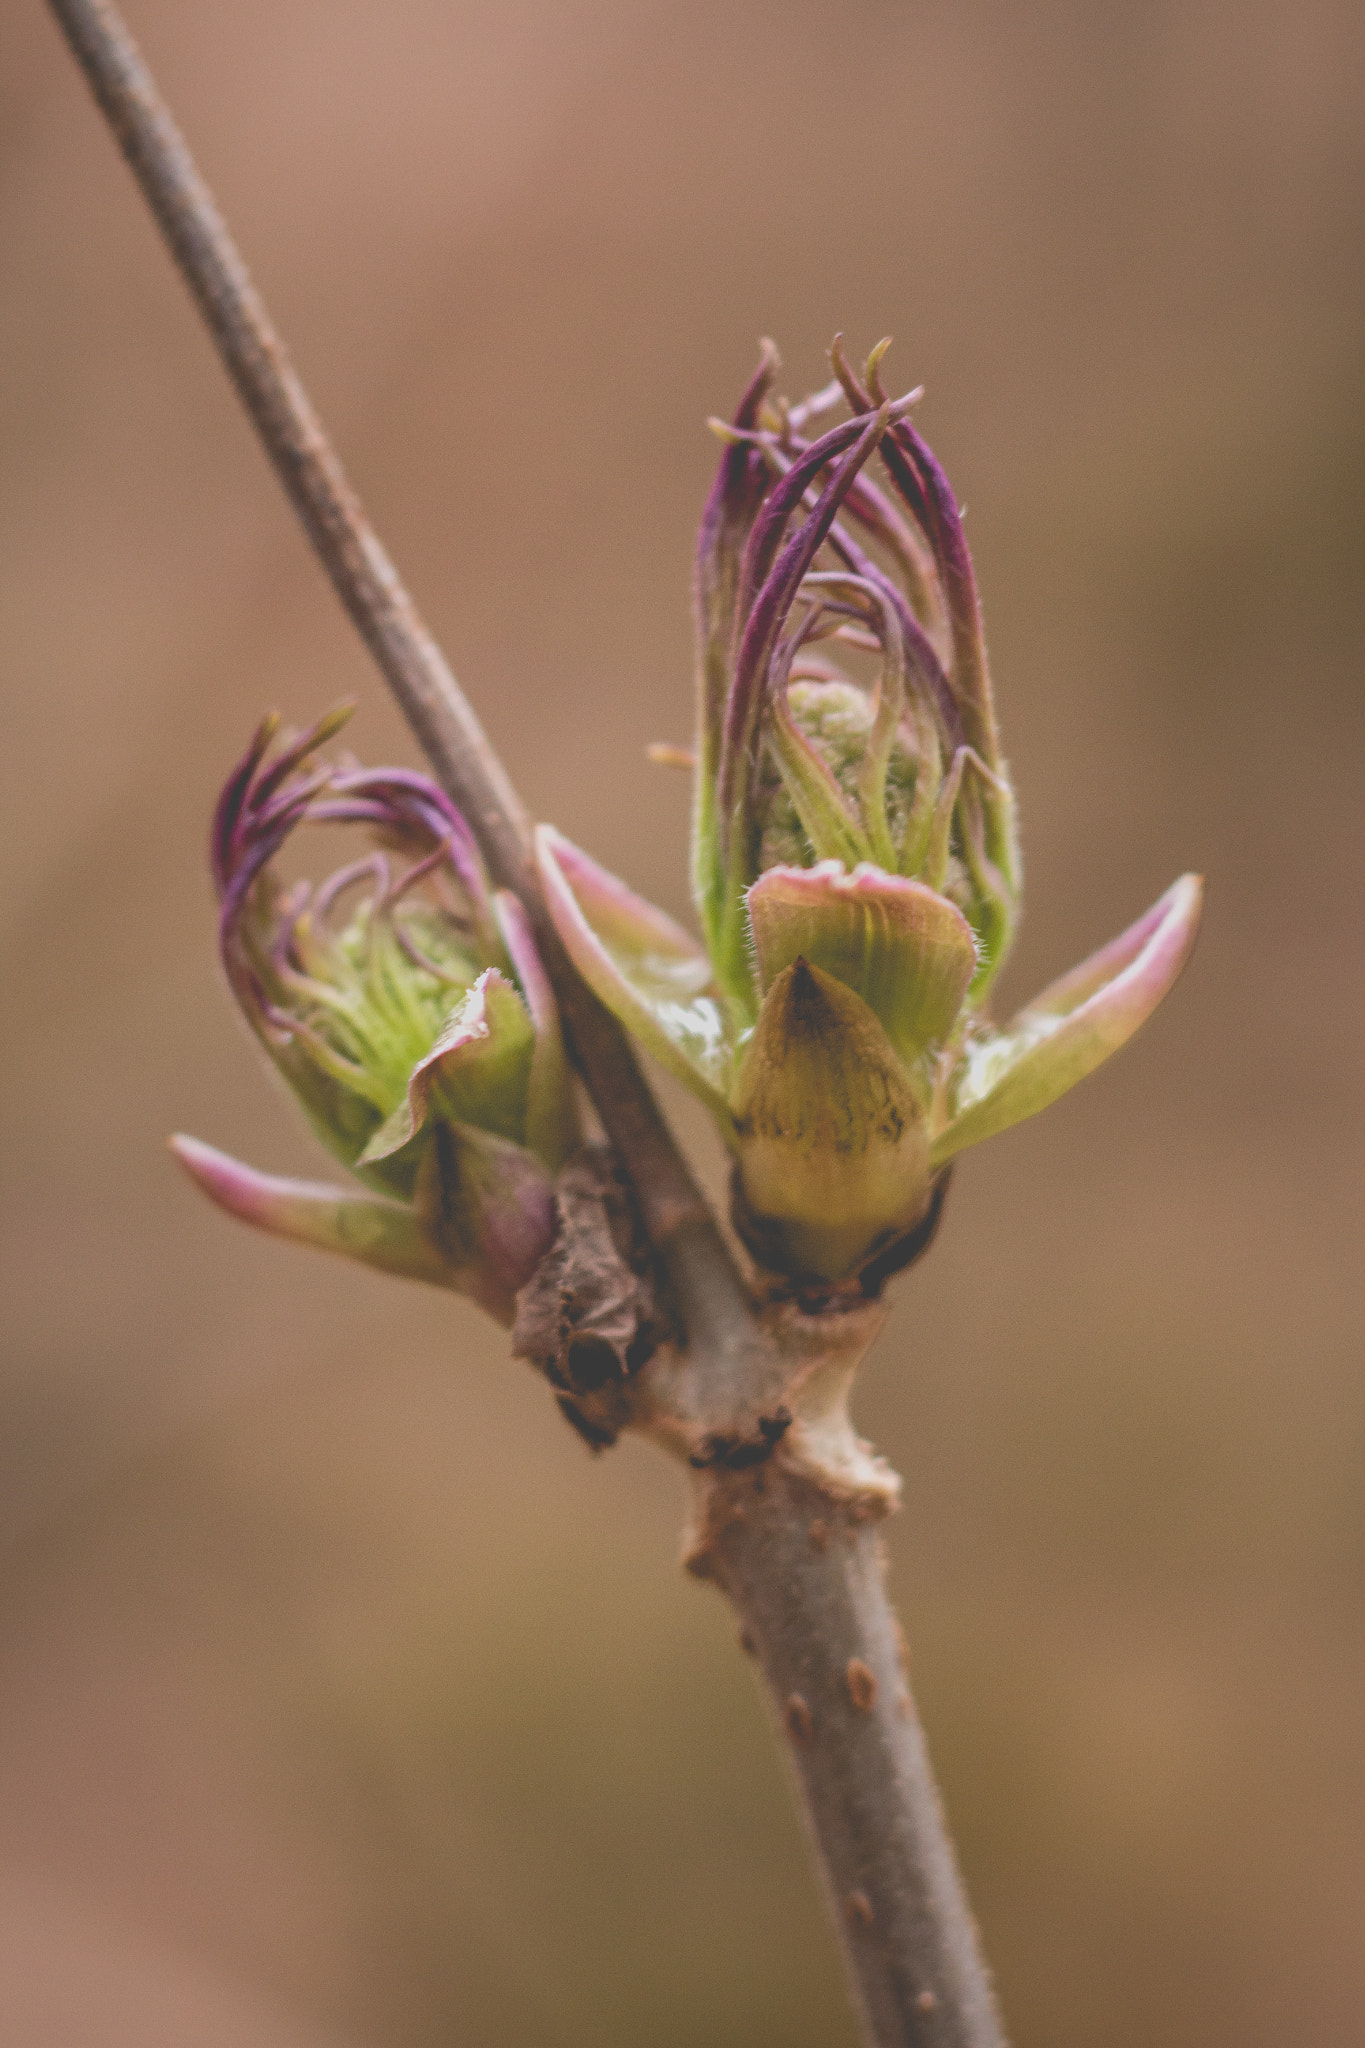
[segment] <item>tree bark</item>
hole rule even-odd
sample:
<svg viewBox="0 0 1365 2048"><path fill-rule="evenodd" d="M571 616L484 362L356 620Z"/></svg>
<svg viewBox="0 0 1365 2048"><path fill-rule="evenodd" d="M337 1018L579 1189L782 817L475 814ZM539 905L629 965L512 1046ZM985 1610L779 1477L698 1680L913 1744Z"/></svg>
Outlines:
<svg viewBox="0 0 1365 2048"><path fill-rule="evenodd" d="M744 1642L760 1664L794 1774L869 2041L881 2048L1003 2048L1004 2037L908 1684L903 1638L886 1594L884 1543L862 1505L835 1499L817 1483L786 1468L779 1456L750 1472L708 1480L703 1529L690 1568L718 1584L737 1610Z"/></svg>

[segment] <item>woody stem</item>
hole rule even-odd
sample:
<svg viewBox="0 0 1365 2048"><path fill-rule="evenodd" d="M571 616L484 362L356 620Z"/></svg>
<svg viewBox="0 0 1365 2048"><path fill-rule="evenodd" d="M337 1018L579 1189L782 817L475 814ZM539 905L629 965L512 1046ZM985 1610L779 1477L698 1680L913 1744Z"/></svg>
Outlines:
<svg viewBox="0 0 1365 2048"><path fill-rule="evenodd" d="M740 1617L745 1641L761 1667L788 1754L869 2041L879 2048L1004 2048L1004 2036L908 1683L903 1639L885 1591L884 1545L876 1526L784 1465L780 1456L765 1466L715 1483L726 1499L712 1501L708 1518L713 1534L692 1568L721 1585Z"/></svg>

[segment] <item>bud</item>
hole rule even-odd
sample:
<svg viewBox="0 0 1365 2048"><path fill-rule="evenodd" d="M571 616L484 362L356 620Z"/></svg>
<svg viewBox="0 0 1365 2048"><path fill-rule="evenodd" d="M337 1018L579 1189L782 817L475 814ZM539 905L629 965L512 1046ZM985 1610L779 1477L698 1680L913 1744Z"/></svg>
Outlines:
<svg viewBox="0 0 1365 2048"><path fill-rule="evenodd" d="M737 1067L732 1098L747 1208L780 1235L787 1259L800 1270L835 1274L855 1264L891 1217L916 1208L928 1175L928 1143L924 1115L908 1075L870 1009L852 990L799 955L773 981Z"/></svg>
<svg viewBox="0 0 1365 2048"><path fill-rule="evenodd" d="M958 507L941 467L909 418L918 393L890 402L879 384L883 343L857 378L835 342L835 383L799 406L771 396L777 358L769 343L731 424L714 424L726 447L701 526L695 586L699 655L693 882L704 947L547 827L538 836L542 876L560 934L584 977L649 1050L707 1103L736 1159L737 1219L761 1259L794 1274L838 1281L874 1261L883 1273L922 1228L955 1153L1045 1107L1130 1037L1172 985L1193 945L1203 889L1186 875L1137 924L997 1030L986 1002L1019 920L1020 872L1014 798L999 743L975 577ZM852 417L815 438L806 430L843 397ZM876 454L886 487L867 474Z"/></svg>
<svg viewBox="0 0 1365 2048"><path fill-rule="evenodd" d="M218 800L211 859L220 901L220 949L229 982L254 1033L299 1100L319 1138L369 1192L263 1176L190 1138L171 1141L182 1164L220 1206L265 1230L469 1294L504 1322L555 1233L552 1177L580 1140L554 999L517 900L489 889L478 850L460 813L435 783L413 771L321 765L315 755L349 713L334 713L268 759L278 722L266 719ZM290 833L303 824L360 826L375 846L318 885L284 883L273 864Z"/></svg>

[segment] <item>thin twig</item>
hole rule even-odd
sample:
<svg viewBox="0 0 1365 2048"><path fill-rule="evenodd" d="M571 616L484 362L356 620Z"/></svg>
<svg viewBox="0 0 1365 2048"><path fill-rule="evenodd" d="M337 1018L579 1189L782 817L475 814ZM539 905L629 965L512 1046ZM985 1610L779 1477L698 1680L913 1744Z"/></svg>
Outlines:
<svg viewBox="0 0 1365 2048"><path fill-rule="evenodd" d="M223 360L322 562L441 781L472 824L493 876L526 904L580 1069L629 1179L687 1327L692 1424L730 1406L782 1361L777 1326L757 1314L725 1243L616 1023L578 979L547 915L528 855L526 817L505 772L360 507L208 192L116 9L105 0L48 0L199 304ZM781 1445L768 1466L698 1478L713 1539L693 1560L723 1587L745 1620L786 1728L872 2048L1002 2048L989 1986L909 1699L893 1669L896 1625L886 1597L877 1542L857 1504L785 1469ZM831 1343L811 1317L804 1345Z"/></svg>
<svg viewBox="0 0 1365 2048"><path fill-rule="evenodd" d="M200 308L222 360L325 568L440 780L468 818L497 884L512 889L524 902L565 1018L567 1033L602 1123L639 1199L646 1228L688 1319L718 1335L717 1318L733 1342L748 1323L747 1295L733 1261L619 1026L576 975L546 913L528 848L528 818L497 755L365 514L211 195L116 8L99 0L51 0L51 4Z"/></svg>
<svg viewBox="0 0 1365 2048"><path fill-rule="evenodd" d="M870 2042L905 2048L1005 2048L1003 2032L911 1694L901 1634L886 1594L884 1547L880 1532L843 1503L779 1465L722 1481L710 1515L717 1531L698 1564L728 1595L763 1674L789 1757Z"/></svg>

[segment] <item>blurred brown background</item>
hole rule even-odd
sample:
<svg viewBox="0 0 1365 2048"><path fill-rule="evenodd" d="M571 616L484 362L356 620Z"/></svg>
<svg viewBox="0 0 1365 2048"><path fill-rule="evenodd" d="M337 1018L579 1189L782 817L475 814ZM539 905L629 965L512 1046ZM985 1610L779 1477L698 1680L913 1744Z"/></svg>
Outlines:
<svg viewBox="0 0 1365 2048"><path fill-rule="evenodd" d="M691 536L716 451L701 421L731 403L770 331L796 391L819 381L836 325L862 350L891 330L898 382L929 385L921 417L967 502L1026 831L1030 908L1006 994L1019 999L1134 917L1184 867L1210 873L1207 931L1187 980L1137 1045L1061 1107L964 1162L939 1248L903 1288L859 1417L907 1476L891 1547L926 1719L1017 2048L1354 2048L1365 2036L1365 1383L1362 1365L1361 577L1365 18L1352 0L1043 1L856 0L842 7L467 0L137 0L131 15L379 524L535 809L683 915L686 780L643 764L645 743L689 734ZM218 981L202 841L217 783L265 705L299 720L357 693L356 749L377 761L413 752L293 525L91 104L38 0L8 0L2 22L4 1367L0 1396L0 2031L7 2048L848 2048L855 2036L777 1758L722 1604L677 1573L678 1479L638 1445L594 1464L473 1310L257 1238L214 1215L173 1172L161 1139L181 1126L271 1169L316 1171L318 1156L254 1055Z"/></svg>

